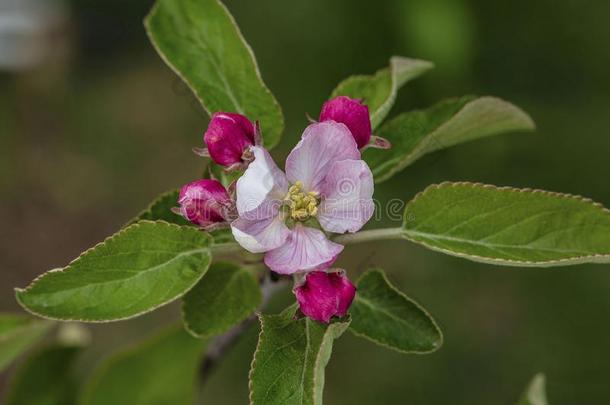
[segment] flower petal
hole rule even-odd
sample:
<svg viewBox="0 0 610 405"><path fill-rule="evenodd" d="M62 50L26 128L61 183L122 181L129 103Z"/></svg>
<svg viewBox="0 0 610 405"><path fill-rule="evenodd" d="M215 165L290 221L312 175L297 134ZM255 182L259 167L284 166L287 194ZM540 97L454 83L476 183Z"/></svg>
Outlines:
<svg viewBox="0 0 610 405"><path fill-rule="evenodd" d="M288 189L288 183L284 174L277 166L267 151L261 147L256 146L251 149L254 155L254 161L250 163L247 169L237 182L236 189L237 197L236 206L240 217L246 217L251 220L264 219L274 215L281 204L282 200L286 194Z"/></svg>
<svg viewBox="0 0 610 405"><path fill-rule="evenodd" d="M279 247L284 244L290 233L290 231L286 226L281 216L277 216L261 220L256 220L252 221L244 218L239 218L231 223L231 227L233 235L238 243L245 249L252 253L259 253L266 252Z"/></svg>
<svg viewBox="0 0 610 405"><path fill-rule="evenodd" d="M372 199L374 188L373 176L366 162L359 160L345 160L333 164L322 186L321 194L322 198L318 212L318 220L323 228L327 231L336 233L357 232L372 217L374 210L374 204Z"/></svg>
<svg viewBox="0 0 610 405"><path fill-rule="evenodd" d="M292 184L298 181L303 182L305 191L319 191L323 181L333 163L348 159L360 159L360 153L356 143L349 129L343 124L332 121L326 121L309 125L305 130L300 141L290 153L286 161L286 171L287 177Z"/></svg>
<svg viewBox="0 0 610 405"><path fill-rule="evenodd" d="M301 271L323 270L329 267L336 259L339 254L343 249L342 245L330 241L322 231L299 224L296 224L283 245L266 253L264 260L266 265L274 272L282 274L290 274Z"/></svg>

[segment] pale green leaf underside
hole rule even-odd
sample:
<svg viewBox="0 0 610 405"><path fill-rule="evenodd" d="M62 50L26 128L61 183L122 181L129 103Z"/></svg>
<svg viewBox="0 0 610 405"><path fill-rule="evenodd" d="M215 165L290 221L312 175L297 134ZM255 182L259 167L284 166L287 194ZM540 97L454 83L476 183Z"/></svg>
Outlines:
<svg viewBox="0 0 610 405"><path fill-rule="evenodd" d="M343 95L362 100L368 106L373 130L383 121L389 112L395 101L398 89L409 81L414 79L433 68L432 62L395 56L390 59L390 66L380 70L373 75L364 75L352 76L342 81L333 91L331 96L332 98Z"/></svg>
<svg viewBox="0 0 610 405"><path fill-rule="evenodd" d="M69 405L75 403L78 386L76 375L73 365L78 355L81 351L81 347L75 346L50 345L32 354L14 376L9 387L6 401L6 405Z"/></svg>
<svg viewBox="0 0 610 405"><path fill-rule="evenodd" d="M437 350L442 344L442 334L435 322L425 310L390 284L384 274L379 270L373 270L364 274L357 283L357 294L350 310L352 321L350 325L350 330L359 335L386 347L405 353L427 353Z"/></svg>
<svg viewBox="0 0 610 405"><path fill-rule="evenodd" d="M536 374L533 378L529 384L521 399L517 405L548 405L545 387L545 378L544 374Z"/></svg>
<svg viewBox="0 0 610 405"><path fill-rule="evenodd" d="M158 0L145 22L149 38L163 59L192 89L208 113L223 111L241 113L251 119L260 121L265 146L270 149L279 142L284 125L284 121L281 109L275 98L263 82L252 51L240 32L233 18L223 4L217 0Z"/></svg>
<svg viewBox="0 0 610 405"><path fill-rule="evenodd" d="M87 321L109 321L130 318L152 310L177 298L194 286L207 270L211 260L209 248L212 237L192 227L182 227L164 222L141 221L126 228L85 252L65 268L47 272L35 280L26 289L16 289L17 301L27 310L37 315L53 319Z"/></svg>
<svg viewBox="0 0 610 405"><path fill-rule="evenodd" d="M81 405L108 405L193 404L196 396L196 378L199 365L206 343L189 335L180 325L165 331L151 339L132 349L124 350L107 359L93 375L82 396Z"/></svg>
<svg viewBox="0 0 610 405"><path fill-rule="evenodd" d="M403 113L382 126L377 135L391 141L392 149L386 150L368 148L362 156L369 165L377 182L385 181L424 155L434 151L480 138L515 131L532 130L535 125L528 115L516 106L495 97L482 97L467 96L459 98L446 100L426 110Z"/></svg>
<svg viewBox="0 0 610 405"><path fill-rule="evenodd" d="M13 360L26 350L41 337L52 326L51 322L35 319L31 317L14 314L5 313L0 315L0 371L7 367Z"/></svg>
<svg viewBox="0 0 610 405"><path fill-rule="evenodd" d="M324 370L330 357L334 340L340 336L349 325L349 321L339 321L326 325L304 318L297 320L293 319L294 311L287 311L279 315L260 316L261 332L250 375L250 399L252 405L302 405L306 404L321 405L324 385Z"/></svg>
<svg viewBox="0 0 610 405"><path fill-rule="evenodd" d="M476 261L503 265L544 267L582 263L610 263L610 212L602 206L582 197L536 190L493 186L471 183L443 183L429 187L407 204L403 229L404 237L438 251Z"/></svg>
<svg viewBox="0 0 610 405"><path fill-rule="evenodd" d="M257 309L261 302L261 290L255 277L250 271L232 263L220 262L213 264L205 275L183 298L182 314L185 325L188 331L199 337L205 337L223 333L250 316Z"/></svg>

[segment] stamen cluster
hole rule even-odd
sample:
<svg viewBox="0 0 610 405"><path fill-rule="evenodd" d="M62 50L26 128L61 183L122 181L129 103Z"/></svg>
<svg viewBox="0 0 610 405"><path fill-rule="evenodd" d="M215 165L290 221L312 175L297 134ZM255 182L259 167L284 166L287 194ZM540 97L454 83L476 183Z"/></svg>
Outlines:
<svg viewBox="0 0 610 405"><path fill-rule="evenodd" d="M318 211L319 197L319 193L315 191L303 192L303 182L298 181L290 187L286 196L285 200L290 210L290 217L294 220L303 222L316 215Z"/></svg>

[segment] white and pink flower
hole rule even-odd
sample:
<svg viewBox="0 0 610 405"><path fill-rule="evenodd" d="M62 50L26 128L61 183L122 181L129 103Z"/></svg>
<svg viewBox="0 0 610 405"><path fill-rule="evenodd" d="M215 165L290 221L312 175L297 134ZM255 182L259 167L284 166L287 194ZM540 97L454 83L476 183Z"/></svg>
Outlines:
<svg viewBox="0 0 610 405"><path fill-rule="evenodd" d="M237 182L236 208L239 216L231 225L234 237L241 246L252 253L265 253L264 263L274 272L284 274L327 269L335 260L344 247L328 239L326 232L333 233L356 232L370 219L374 211L373 196L373 176L368 166L361 158L357 143L346 125L331 120L312 124L306 128L300 141L286 159L286 173L281 171L264 148L255 145L250 149L254 157L244 174Z"/></svg>

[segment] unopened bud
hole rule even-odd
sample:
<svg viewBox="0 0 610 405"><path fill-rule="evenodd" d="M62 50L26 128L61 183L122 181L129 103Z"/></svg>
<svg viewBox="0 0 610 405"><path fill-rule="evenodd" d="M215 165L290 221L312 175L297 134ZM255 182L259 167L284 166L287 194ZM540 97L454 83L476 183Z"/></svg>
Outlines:
<svg viewBox="0 0 610 405"><path fill-rule="evenodd" d="M314 271L307 274L304 283L293 290L295 294L301 311L305 316L318 321L328 323L333 316L340 317L345 316L355 296L356 288L345 275L343 271L334 272Z"/></svg>
<svg viewBox="0 0 610 405"><path fill-rule="evenodd" d="M207 130L204 135L204 140L210 157L217 163L226 167L234 166L238 164L244 163L244 155L248 155L249 148L255 144L256 130L254 124L247 118L241 114L220 112L213 115Z"/></svg>
<svg viewBox="0 0 610 405"><path fill-rule="evenodd" d="M232 202L230 197L227 191L221 183L216 180L208 179L201 179L185 185L181 189L178 201L180 205L180 212L182 216L191 222L197 225L205 228L215 224L222 223L227 221L227 212Z"/></svg>
<svg viewBox="0 0 610 405"><path fill-rule="evenodd" d="M321 110L319 119L321 122L330 120L345 124L352 134L357 144L360 149L368 145L370 141L372 132L368 106L355 99L345 96L339 96L326 102L323 106Z"/></svg>

